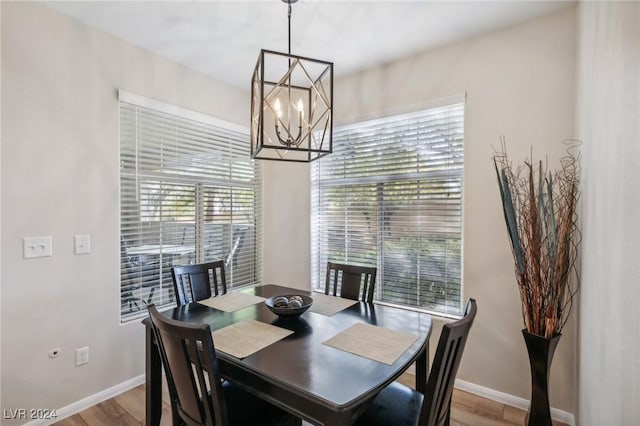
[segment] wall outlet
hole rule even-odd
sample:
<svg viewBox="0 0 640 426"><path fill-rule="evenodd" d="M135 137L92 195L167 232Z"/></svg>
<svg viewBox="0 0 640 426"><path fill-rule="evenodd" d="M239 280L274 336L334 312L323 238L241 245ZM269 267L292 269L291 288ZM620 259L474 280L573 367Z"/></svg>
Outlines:
<svg viewBox="0 0 640 426"><path fill-rule="evenodd" d="M80 348L76 349L75 364L75 366L80 366L86 364L88 364L89 360L89 348L87 347L83 347L85 348Z"/></svg>

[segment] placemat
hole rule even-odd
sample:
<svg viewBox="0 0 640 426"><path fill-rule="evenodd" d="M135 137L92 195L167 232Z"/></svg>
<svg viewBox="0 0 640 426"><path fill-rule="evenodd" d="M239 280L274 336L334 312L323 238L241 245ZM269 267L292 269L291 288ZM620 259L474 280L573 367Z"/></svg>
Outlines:
<svg viewBox="0 0 640 426"><path fill-rule="evenodd" d="M293 331L257 321L253 320L244 320L212 332L213 339L216 349L238 358L244 358L276 342L293 333Z"/></svg>
<svg viewBox="0 0 640 426"><path fill-rule="evenodd" d="M244 293L242 292L232 292L224 295L212 297L210 298L198 301L198 303L220 310L227 312L232 312L264 301L267 299L262 297Z"/></svg>
<svg viewBox="0 0 640 426"><path fill-rule="evenodd" d="M393 364L418 338L416 335L400 332L373 325L362 323L357 323L340 333L326 341L323 344L357 355L367 358L389 365Z"/></svg>
<svg viewBox="0 0 640 426"><path fill-rule="evenodd" d="M312 312L318 313L327 316L331 316L359 302L357 301L334 296L330 296L320 293L314 293L310 296L313 298L313 303L309 310Z"/></svg>

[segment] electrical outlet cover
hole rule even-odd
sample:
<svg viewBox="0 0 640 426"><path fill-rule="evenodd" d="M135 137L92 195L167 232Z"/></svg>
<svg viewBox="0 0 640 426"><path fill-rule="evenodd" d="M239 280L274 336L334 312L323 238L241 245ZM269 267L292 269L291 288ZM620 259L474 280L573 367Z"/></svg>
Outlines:
<svg viewBox="0 0 640 426"><path fill-rule="evenodd" d="M88 363L89 361L89 348L87 347L83 347L85 348L80 348L76 349L75 365L80 366Z"/></svg>
<svg viewBox="0 0 640 426"><path fill-rule="evenodd" d="M74 244L75 254L78 255L85 254L89 254L91 249L90 244L90 235L76 235L74 238Z"/></svg>

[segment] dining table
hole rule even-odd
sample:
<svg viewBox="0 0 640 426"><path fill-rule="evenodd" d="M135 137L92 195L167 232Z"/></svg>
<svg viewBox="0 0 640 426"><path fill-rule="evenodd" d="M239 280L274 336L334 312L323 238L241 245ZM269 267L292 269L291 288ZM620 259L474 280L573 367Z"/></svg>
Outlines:
<svg viewBox="0 0 640 426"><path fill-rule="evenodd" d="M240 357L231 355L216 347L221 377L285 410L300 419L315 425L342 426L352 424L377 394L415 364L416 389L424 393L428 374L429 340L432 328L431 316L425 313L382 304L353 301L351 305L336 312L314 312L313 307L296 318L280 317L272 312L262 300L273 296L298 294L314 297L319 300L328 296L294 288L271 284L239 289L240 296L256 296L258 302L230 311L214 308L201 301L172 308L161 312L167 317L188 323L207 324L211 327L216 345L216 334L235 325L254 321L283 329L287 335L252 354ZM407 347L400 348L392 359L382 361L359 354L338 348L332 342L341 337L349 341L347 333L369 329L408 339ZM146 425L159 425L162 413L162 363L149 317L142 321L145 326L146 366ZM378 345L380 350L394 349L392 339ZM355 335L355 341L367 337Z"/></svg>

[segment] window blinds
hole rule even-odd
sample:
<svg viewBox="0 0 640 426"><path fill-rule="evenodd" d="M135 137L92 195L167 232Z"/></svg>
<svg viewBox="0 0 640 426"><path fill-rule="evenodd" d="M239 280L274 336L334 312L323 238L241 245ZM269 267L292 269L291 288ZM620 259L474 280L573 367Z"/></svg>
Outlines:
<svg viewBox="0 0 640 426"><path fill-rule="evenodd" d="M150 302L160 305L174 303L171 267L178 264L198 263L215 260L225 260L227 287L255 284L260 282L260 256L259 191L260 169L249 157L248 133L230 125L208 123L125 102L120 101L121 205L121 295L123 321L146 309L145 303Z"/></svg>
<svg viewBox="0 0 640 426"><path fill-rule="evenodd" d="M312 274L315 288L323 289L327 261L378 267L376 301L432 311L448 315L459 315L461 308L462 207L464 141L464 102L355 124L338 128L334 132L334 153L312 164Z"/></svg>

